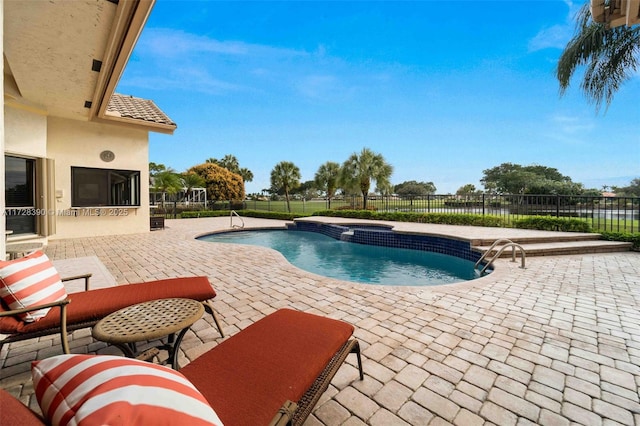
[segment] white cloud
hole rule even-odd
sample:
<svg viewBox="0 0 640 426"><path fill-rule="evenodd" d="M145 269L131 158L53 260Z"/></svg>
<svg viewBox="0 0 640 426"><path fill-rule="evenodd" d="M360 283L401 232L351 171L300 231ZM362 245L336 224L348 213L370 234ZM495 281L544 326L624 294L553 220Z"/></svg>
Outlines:
<svg viewBox="0 0 640 426"><path fill-rule="evenodd" d="M572 29L569 25L563 24L561 25L556 25L542 30L529 41L528 48L529 52L533 52L549 48L563 49L571 38L572 33Z"/></svg>
<svg viewBox="0 0 640 426"><path fill-rule="evenodd" d="M135 55L139 59L129 63L123 85L141 87L148 89L177 89L217 95L242 91L258 91L255 78L274 78L286 72L287 65L313 56L303 51L237 41L223 41L179 30L159 28L147 28L136 46Z"/></svg>
<svg viewBox="0 0 640 426"><path fill-rule="evenodd" d="M575 18L576 14L582 5L575 5L571 0L565 0L564 3L568 8L568 12L564 23L555 25L542 29L529 41L528 48L529 52L533 52L549 48L559 49L563 49L571 38L574 32Z"/></svg>
<svg viewBox="0 0 640 426"><path fill-rule="evenodd" d="M342 85L338 78L333 75L310 75L304 77L297 82L296 88L300 94L308 98L319 100L324 100L338 96L344 92Z"/></svg>
<svg viewBox="0 0 640 426"><path fill-rule="evenodd" d="M238 41L223 41L179 30L158 28L148 28L144 33L137 47L143 53L150 54L158 57L199 56L203 54L235 56L262 56L266 55L283 57L300 56L307 56L306 52L297 50L280 48L266 45L254 44Z"/></svg>
<svg viewBox="0 0 640 426"><path fill-rule="evenodd" d="M556 125L558 130L559 130L566 134L573 134L590 131L594 128L594 123L590 121L587 121L580 117L561 115L556 115L552 120Z"/></svg>
<svg viewBox="0 0 640 426"><path fill-rule="evenodd" d="M222 80L210 74L206 69L193 67L189 68L182 67L178 68L173 68L165 73L154 75L138 75L127 78L122 82L124 87L135 87L147 89L155 89L162 88L163 90L192 91L204 93L212 95L217 95L232 92L246 91L251 89L247 87Z"/></svg>
<svg viewBox="0 0 640 426"><path fill-rule="evenodd" d="M593 122L577 116L563 115L559 114L550 118L548 126L544 136L548 138L564 145L572 145L576 146L583 145L590 140L590 135L596 127Z"/></svg>
<svg viewBox="0 0 640 426"><path fill-rule="evenodd" d="M254 44L241 41L225 41L183 31L163 28L146 28L135 50L136 60L129 63L125 77L122 82L123 86L135 86L150 89L176 89L216 95L234 94L240 91L262 93L294 93L308 100L324 102L339 102L351 99L356 92L390 82L400 69L398 65L384 66L372 66L368 64L352 63L331 55L323 44L318 44L313 52L263 44Z"/></svg>

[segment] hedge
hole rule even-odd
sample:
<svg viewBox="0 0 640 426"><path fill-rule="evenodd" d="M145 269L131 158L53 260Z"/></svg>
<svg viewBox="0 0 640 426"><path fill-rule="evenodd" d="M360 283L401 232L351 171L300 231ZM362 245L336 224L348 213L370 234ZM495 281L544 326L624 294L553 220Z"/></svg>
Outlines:
<svg viewBox="0 0 640 426"><path fill-rule="evenodd" d="M613 241L631 242L633 245L632 250L636 251L640 251L640 233L636 233L610 232L600 232L604 240Z"/></svg>
<svg viewBox="0 0 640 426"><path fill-rule="evenodd" d="M216 217L229 216L229 211L221 210L203 210L199 211L185 211L180 214L181 218L190 218L211 217Z"/></svg>
<svg viewBox="0 0 640 426"><path fill-rule="evenodd" d="M241 210L237 211L238 215L246 217L252 217L269 219L288 220L292 220L298 217L306 217L311 215L309 214L281 212L275 212L252 210ZM181 216L183 218L217 217L228 216L231 214L228 210L215 210L213 211L210 210L206 211L197 211L183 212Z"/></svg>
<svg viewBox="0 0 640 426"><path fill-rule="evenodd" d="M394 212L379 212L367 210L325 210L313 213L313 216L320 216L343 217L361 219L381 220L390 221L425 223L456 225L482 226L489 227L504 227L504 222L502 218L495 216L487 216L468 214L434 213Z"/></svg>
<svg viewBox="0 0 640 426"><path fill-rule="evenodd" d="M591 227L589 223L581 219L561 218L549 216L534 216L512 221L512 226L516 228L541 230L571 232L591 232Z"/></svg>

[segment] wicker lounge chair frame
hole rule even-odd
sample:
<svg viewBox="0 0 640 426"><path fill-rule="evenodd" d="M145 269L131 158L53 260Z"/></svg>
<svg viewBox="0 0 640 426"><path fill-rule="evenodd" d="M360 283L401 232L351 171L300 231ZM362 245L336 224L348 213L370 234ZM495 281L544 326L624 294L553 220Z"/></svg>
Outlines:
<svg viewBox="0 0 640 426"><path fill-rule="evenodd" d="M286 402L272 422L273 425L302 425L311 413L321 396L327 389L333 378L350 353L356 353L360 380L364 379L359 341L351 338L334 356L313 384L305 393L301 399L297 404L291 401ZM288 413L288 419L284 414ZM294 410L291 409L295 406Z"/></svg>
<svg viewBox="0 0 640 426"><path fill-rule="evenodd" d="M44 329L6 335L0 342L0 351L4 344L8 343L57 334L60 335L62 349L65 354L71 353L68 338L69 333L76 330L93 327L101 318L85 321L70 323L67 320L67 305L72 302L73 296L72 292L66 299L56 302L20 309L0 311L0 317L12 316L45 308L59 308L59 313L60 317L59 324L53 327ZM225 337L222 328L216 313L211 304L212 300L201 300L206 312L211 315L221 337ZM85 283L84 288L85 291L90 291L90 279L91 273L67 277L60 279L64 282L83 279ZM126 284L129 285L137 285L135 284Z"/></svg>
<svg viewBox="0 0 640 426"><path fill-rule="evenodd" d="M350 353L356 354L360 381L364 379L360 343L353 336L354 329L350 324L323 316L282 308L262 318L196 358L180 370L194 385L210 403L224 424L239 426L268 425L302 425L309 416ZM238 416L238 410L243 410L243 414Z"/></svg>

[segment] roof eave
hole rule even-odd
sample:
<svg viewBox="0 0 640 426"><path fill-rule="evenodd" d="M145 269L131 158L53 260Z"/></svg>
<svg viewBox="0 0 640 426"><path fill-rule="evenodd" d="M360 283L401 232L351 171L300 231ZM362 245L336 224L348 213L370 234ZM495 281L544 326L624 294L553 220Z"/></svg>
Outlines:
<svg viewBox="0 0 640 426"><path fill-rule="evenodd" d="M177 128L176 124L165 124L156 122L152 122L144 120L125 117L119 117L108 114L103 117L97 117L92 121L110 124L118 124L137 129L172 135Z"/></svg>
<svg viewBox="0 0 640 426"><path fill-rule="evenodd" d="M154 5L155 0L120 0L116 11L116 15L105 53L90 112L90 120L95 121L127 124L150 131L172 134L177 126L150 122L143 120L117 117L107 114L107 108L134 48Z"/></svg>

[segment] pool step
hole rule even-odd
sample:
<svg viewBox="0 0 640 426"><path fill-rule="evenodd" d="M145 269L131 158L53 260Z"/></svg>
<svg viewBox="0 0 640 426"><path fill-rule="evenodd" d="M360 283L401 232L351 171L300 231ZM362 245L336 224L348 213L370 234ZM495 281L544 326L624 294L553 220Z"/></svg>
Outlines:
<svg viewBox="0 0 640 426"><path fill-rule="evenodd" d="M551 235L548 234L543 236L536 235L526 236L518 236L516 237L507 235L506 237L513 242L521 245L528 244L554 243L565 242L602 241L600 234L590 233L554 233ZM487 248L492 245L495 239L489 239L484 238L480 239L472 239L470 243L474 246L482 247L486 246Z"/></svg>
<svg viewBox="0 0 640 426"><path fill-rule="evenodd" d="M544 256L593 253L604 253L628 251L631 249L633 243L588 239L573 241L553 241L523 242L513 241L524 248L527 257L532 256ZM474 249L484 253L490 248L490 245L482 246L473 246ZM500 257L508 257L512 256L512 248L506 248ZM498 245L493 251L499 250L502 246ZM516 249L516 257L519 257L519 251Z"/></svg>

